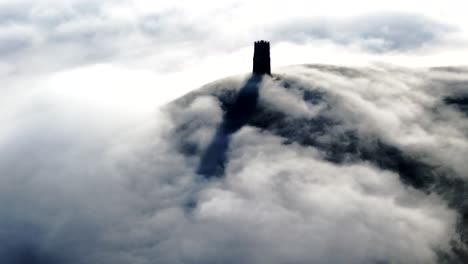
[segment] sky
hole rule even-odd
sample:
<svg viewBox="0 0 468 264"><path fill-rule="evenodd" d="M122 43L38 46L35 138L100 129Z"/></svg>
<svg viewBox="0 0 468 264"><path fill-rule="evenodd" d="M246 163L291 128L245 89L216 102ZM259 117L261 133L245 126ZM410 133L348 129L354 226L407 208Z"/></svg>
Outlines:
<svg viewBox="0 0 468 264"><path fill-rule="evenodd" d="M2 101L10 101L14 98L24 98L33 93L52 93L59 101L70 100L94 106L104 103L119 113L140 115L154 110L154 106L163 104L216 79L251 71L253 42L262 38L272 42L272 70L291 64L317 63L347 65L364 65L377 62L413 67L465 64L468 21L459 1L410 1L355 1L344 3L340 1L311 1L293 0L285 2L273 1L142 1L119 0L97 1L82 0L6 1L0 1L0 77L2 81Z"/></svg>
<svg viewBox="0 0 468 264"><path fill-rule="evenodd" d="M468 39L466 10L460 1L315 1L226 1L34 0L0 1L0 262L17 264L112 263L387 263L437 263L442 253L450 254L454 246L467 246L458 232L468 228L459 222L463 209L452 206L466 199L468 141L466 111L456 105L466 99L467 68L426 69L432 66L465 66ZM223 112L240 89L244 88L252 66L253 42L262 38L271 42L272 71L282 78L265 78L255 84L257 91L252 120L245 120L224 136L222 126L230 126ZM223 178L201 179L197 172L203 154L220 130L226 142ZM443 182L439 190L424 185L425 180ZM311 66L289 66L300 64L331 64L351 67ZM420 176L424 184L412 181L412 174ZM196 92L176 101L172 101L192 91Z"/></svg>

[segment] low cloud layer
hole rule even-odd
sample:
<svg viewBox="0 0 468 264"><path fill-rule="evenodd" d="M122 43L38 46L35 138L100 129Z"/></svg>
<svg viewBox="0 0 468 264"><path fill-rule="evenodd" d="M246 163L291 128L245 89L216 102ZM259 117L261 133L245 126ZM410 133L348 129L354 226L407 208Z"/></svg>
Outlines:
<svg viewBox="0 0 468 264"><path fill-rule="evenodd" d="M463 263L467 261L468 208L466 204L468 189L468 140L467 97L468 71L464 68L411 69L378 64L361 68L309 65L280 68L276 66L304 61L311 54L328 62L343 55L356 55L355 62L363 62L365 56L422 56L438 50L449 51L464 43L462 21L448 22L437 15L447 10L419 11L423 6L394 9L398 1L391 1L392 13L382 12L380 6L356 11L357 1L351 4L322 3L322 9L309 9L309 1L292 0L286 5L268 2L160 1L156 4L137 0L95 1L0 1L0 76L3 85L0 100L5 110L0 115L0 263L24 264L110 263ZM255 82L256 99L249 103L248 117L237 123L236 115L246 110L238 96L247 85L250 76L233 77L212 83L150 114L151 109L204 82L230 73L250 70L251 43L261 37L272 41L274 77ZM217 150L216 138L225 139L221 158L210 164L210 148ZM216 177L209 177L200 168L207 163L215 167Z"/></svg>
<svg viewBox="0 0 468 264"><path fill-rule="evenodd" d="M57 104L48 97L11 117L3 116L3 120L15 125L10 130L2 130L0 150L0 220L0 263L50 263L284 263L436 263L440 262L461 263L466 241L461 237L467 225L459 216L464 213L465 192L460 188L466 184L468 170L462 159L466 154L468 120L460 108L444 102L445 97L465 95L468 76L466 70L428 69L416 70L378 65L367 68L346 68L312 65L284 68L274 79L264 78L259 85L259 97L252 117L231 135L222 177L207 179L197 173L199 163L224 119L225 107L235 101L238 92L245 84L247 77L239 77L218 81L192 93L165 107L138 125L109 114L97 115L85 106Z"/></svg>

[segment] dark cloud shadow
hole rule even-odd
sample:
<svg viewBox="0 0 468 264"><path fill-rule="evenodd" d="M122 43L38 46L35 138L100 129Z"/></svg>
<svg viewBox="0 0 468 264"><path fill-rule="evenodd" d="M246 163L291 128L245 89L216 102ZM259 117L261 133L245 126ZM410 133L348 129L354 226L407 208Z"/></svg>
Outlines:
<svg viewBox="0 0 468 264"><path fill-rule="evenodd" d="M468 95L461 95L457 96L452 96L444 98L444 102L448 105L452 106L456 108L467 116L468 116Z"/></svg>
<svg viewBox="0 0 468 264"><path fill-rule="evenodd" d="M2 257L3 263L18 264L58 264L63 263L56 258L43 252L35 246L29 245L24 245L14 248L9 248L6 255Z"/></svg>
<svg viewBox="0 0 468 264"><path fill-rule="evenodd" d="M224 174L224 170L227 159L227 153L232 134L236 132L246 124L254 113L258 101L259 93L259 84L261 83L262 77L257 75L252 75L241 89L234 103L226 105L226 111L224 115L222 123L216 132L212 140L202 157L198 166L197 173L207 178L216 177L220 177Z"/></svg>

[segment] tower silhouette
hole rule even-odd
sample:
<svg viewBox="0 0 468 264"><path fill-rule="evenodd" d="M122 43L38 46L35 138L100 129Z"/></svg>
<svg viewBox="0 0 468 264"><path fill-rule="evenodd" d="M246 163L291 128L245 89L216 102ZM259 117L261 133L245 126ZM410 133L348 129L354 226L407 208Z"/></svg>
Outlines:
<svg viewBox="0 0 468 264"><path fill-rule="evenodd" d="M253 74L262 75L262 74L266 74L271 75L270 54L270 43L267 41L261 40L255 42L254 45L253 69Z"/></svg>

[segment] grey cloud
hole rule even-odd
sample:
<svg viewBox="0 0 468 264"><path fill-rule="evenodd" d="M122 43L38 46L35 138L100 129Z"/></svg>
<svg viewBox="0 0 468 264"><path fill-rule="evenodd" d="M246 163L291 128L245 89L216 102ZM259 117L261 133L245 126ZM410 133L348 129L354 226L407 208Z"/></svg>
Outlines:
<svg viewBox="0 0 468 264"><path fill-rule="evenodd" d="M190 21L182 15L182 10L167 10L143 16L134 16L130 18L121 18L108 14L103 3L92 1L73 1L69 3L52 2L48 4L40 3L4 4L0 16L0 34L8 31L17 38L4 38L3 44L0 48L0 55L5 61L23 71L27 71L32 68L48 71L66 67L99 62L113 61L123 58L144 58L148 56L167 56L173 53L161 52L162 49L172 51L178 47L191 45L190 50L201 46L193 43L208 43L212 32L204 25L204 21ZM50 62L39 67L32 62L44 60ZM105 4L112 6L113 2ZM184 60L177 60L182 64ZM200 54L195 51L191 54ZM28 29L27 33L22 29Z"/></svg>
<svg viewBox="0 0 468 264"><path fill-rule="evenodd" d="M16 53L23 51L28 47L30 47L32 43L30 39L23 37L4 37L0 36L0 54L6 57L14 55Z"/></svg>
<svg viewBox="0 0 468 264"><path fill-rule="evenodd" d="M208 26L204 27L201 25L201 21L197 21L198 23L191 22L183 18L183 13L177 10L172 10L161 14L155 14L142 17L138 20L139 29L147 36L154 39L160 45L164 45L164 43L170 44L178 43L199 41L210 36L210 32L208 30Z"/></svg>
<svg viewBox="0 0 468 264"><path fill-rule="evenodd" d="M371 53L397 52L413 51L436 41L446 33L456 29L422 16L409 14L393 13L377 14L340 20L315 19L295 21L284 23L266 22L263 28L248 26L243 29L243 35L225 30L229 22L223 17L218 17L214 14L191 16L186 14L186 10L172 9L141 15L135 14L129 18L110 15L105 7L119 4L119 1L103 3L92 1L73 1L69 3L52 2L48 4L26 1L18 4L3 4L0 13L0 32L11 30L14 37L4 38L3 44L0 48L0 57L13 68L12 72L49 71L86 64L121 61L140 61L151 57L153 61L165 61L154 66L158 71L165 72L184 67L187 63L191 63L204 56L237 51L250 44L258 32L266 32L266 37L275 42L290 42L303 43L316 40L329 40L339 45L348 46L356 45ZM215 16L217 23L212 23L209 16Z"/></svg>
<svg viewBox="0 0 468 264"><path fill-rule="evenodd" d="M378 53L391 52L405 52L418 49L437 40L447 33L455 30L452 26L446 25L423 16L414 14L394 13L382 13L346 19L326 19L328 18L303 20L290 22L284 25L277 25L272 29L274 40L287 40L302 43L314 40L329 40L340 45L350 45L354 44L360 46L370 52Z"/></svg>
<svg viewBox="0 0 468 264"><path fill-rule="evenodd" d="M67 3L59 3L55 2L45 3L32 3L24 2L16 4L2 4L0 15L0 34L7 32L17 38L7 39L3 42L5 46L0 52L0 56L13 67L16 67L15 71L29 71L29 68L37 68L34 61L41 61L40 69L45 71L88 62L103 60L110 57L108 52L112 51L111 57L115 57L115 48L110 44L117 40L119 32L126 28L114 21L106 21L99 3L74 1Z"/></svg>

